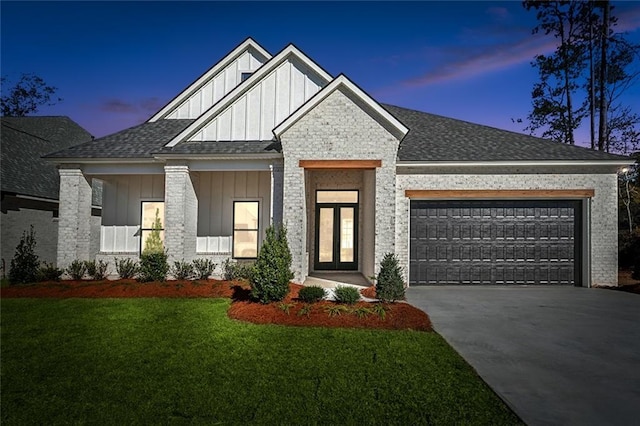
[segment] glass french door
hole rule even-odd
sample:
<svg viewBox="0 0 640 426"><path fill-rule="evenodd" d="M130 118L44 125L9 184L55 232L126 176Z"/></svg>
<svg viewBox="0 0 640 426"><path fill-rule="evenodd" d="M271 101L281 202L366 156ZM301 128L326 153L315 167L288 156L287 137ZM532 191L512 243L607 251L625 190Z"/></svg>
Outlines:
<svg viewBox="0 0 640 426"><path fill-rule="evenodd" d="M357 254L358 210L357 191L317 191L316 214L315 265L315 270L357 270L358 261Z"/></svg>

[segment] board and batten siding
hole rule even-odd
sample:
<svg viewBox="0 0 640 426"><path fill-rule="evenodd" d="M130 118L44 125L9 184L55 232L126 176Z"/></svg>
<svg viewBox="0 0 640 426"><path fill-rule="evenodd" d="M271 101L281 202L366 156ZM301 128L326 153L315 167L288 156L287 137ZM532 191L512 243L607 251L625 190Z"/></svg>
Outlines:
<svg viewBox="0 0 640 426"><path fill-rule="evenodd" d="M245 72L253 72L263 65L267 59L253 49L249 49L214 76L186 100L165 117L171 119L195 119L217 102L241 83L241 74Z"/></svg>
<svg viewBox="0 0 640 426"><path fill-rule="evenodd" d="M102 221L102 226L129 226L140 225L141 217L141 201L164 201L165 184L163 175L121 175L119 176L108 176L102 177L103 181L103 198Z"/></svg>
<svg viewBox="0 0 640 426"><path fill-rule="evenodd" d="M209 236L231 236L233 232L233 201L254 200L259 201L259 221L261 240L265 229L270 224L270 173L266 171L225 171L223 172L199 172L199 184L196 192L198 199L198 226L197 233L198 237Z"/></svg>
<svg viewBox="0 0 640 426"><path fill-rule="evenodd" d="M294 58L290 58L277 67L267 76L236 100L227 108L209 122L189 140L194 141L271 140L273 136L272 130L298 108L318 92L324 85L321 79L300 61Z"/></svg>

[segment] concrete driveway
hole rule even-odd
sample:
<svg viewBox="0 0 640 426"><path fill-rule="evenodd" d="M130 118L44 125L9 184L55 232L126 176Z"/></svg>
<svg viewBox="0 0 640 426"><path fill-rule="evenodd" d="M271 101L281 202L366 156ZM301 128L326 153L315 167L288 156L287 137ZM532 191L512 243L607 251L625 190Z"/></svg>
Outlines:
<svg viewBox="0 0 640 426"><path fill-rule="evenodd" d="M640 424L640 295L609 290L571 287L545 287L448 286L444 287L411 287L407 293L408 302L429 313L436 330L474 367L479 374L528 425L562 424L567 425L623 425Z"/></svg>

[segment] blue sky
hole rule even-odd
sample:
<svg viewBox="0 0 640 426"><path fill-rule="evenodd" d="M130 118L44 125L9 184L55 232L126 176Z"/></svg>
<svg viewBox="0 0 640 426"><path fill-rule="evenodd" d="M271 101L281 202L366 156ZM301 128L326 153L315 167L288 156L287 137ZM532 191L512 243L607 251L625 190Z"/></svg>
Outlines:
<svg viewBox="0 0 640 426"><path fill-rule="evenodd" d="M379 101L515 131L522 131L524 124L513 124L511 118L525 118L530 108L530 91L538 75L529 64L535 54L549 52L555 44L551 38L530 34L536 22L534 12L528 12L517 2L304 2L13 2L1 1L1 73L13 81L23 72L35 73L57 88L64 102L52 107L43 107L39 115L67 115L98 137L121 130L144 121L247 37L251 36L274 55L292 42L334 76L343 73ZM631 41L640 42L640 2L614 2L619 20L618 28L628 31ZM637 84L626 93L626 100L636 112L640 112L640 88ZM586 132L581 131L578 138L586 139Z"/></svg>

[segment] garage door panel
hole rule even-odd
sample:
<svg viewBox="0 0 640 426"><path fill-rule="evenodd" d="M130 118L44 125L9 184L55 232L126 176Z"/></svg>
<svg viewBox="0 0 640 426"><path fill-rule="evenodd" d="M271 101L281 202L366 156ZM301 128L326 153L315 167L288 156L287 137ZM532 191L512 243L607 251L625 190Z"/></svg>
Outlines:
<svg viewBox="0 0 640 426"><path fill-rule="evenodd" d="M577 267L576 250L577 225L580 209L580 201L538 200L534 201L512 200L488 201L411 201L410 224L410 284L575 284Z"/></svg>

